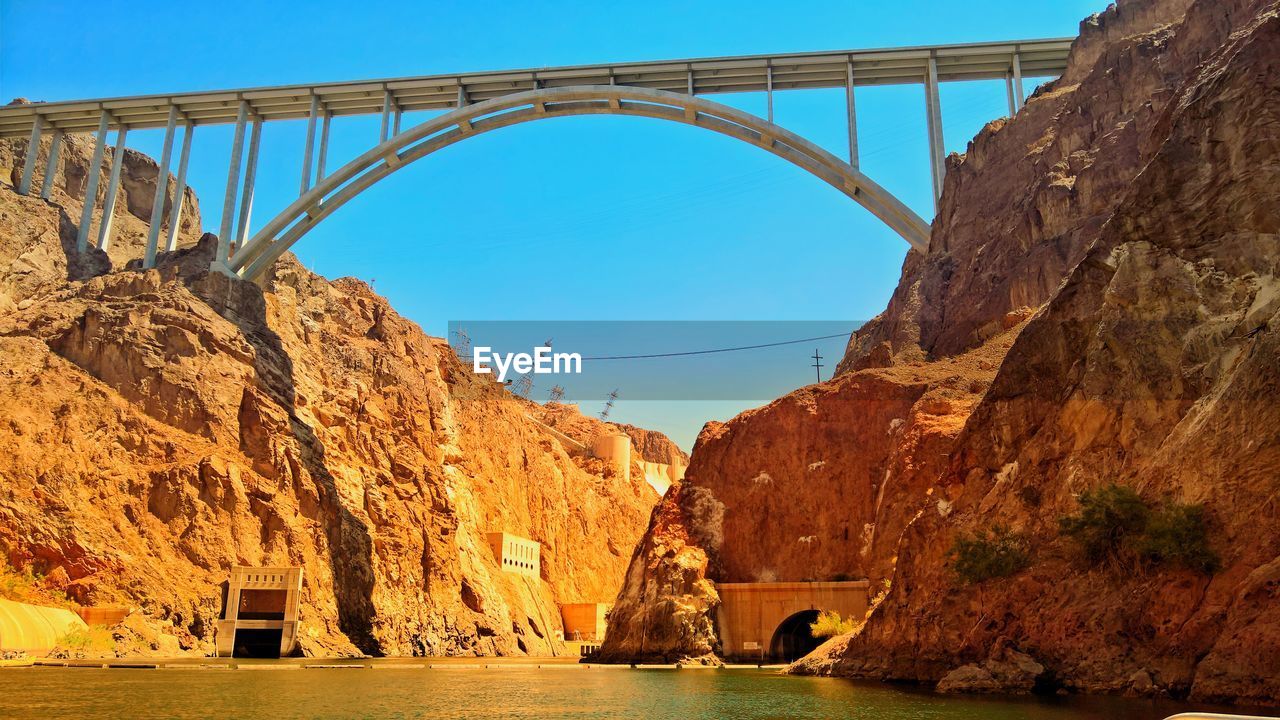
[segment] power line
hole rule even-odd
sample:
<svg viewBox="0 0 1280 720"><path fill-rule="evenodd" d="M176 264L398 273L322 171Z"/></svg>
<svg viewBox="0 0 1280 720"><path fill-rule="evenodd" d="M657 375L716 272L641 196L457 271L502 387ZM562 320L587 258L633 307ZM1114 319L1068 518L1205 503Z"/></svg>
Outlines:
<svg viewBox="0 0 1280 720"><path fill-rule="evenodd" d="M830 335L778 342L744 346L704 350L635 355L583 357L582 360L622 360L701 355L781 346L849 336L849 333L839 333Z"/></svg>

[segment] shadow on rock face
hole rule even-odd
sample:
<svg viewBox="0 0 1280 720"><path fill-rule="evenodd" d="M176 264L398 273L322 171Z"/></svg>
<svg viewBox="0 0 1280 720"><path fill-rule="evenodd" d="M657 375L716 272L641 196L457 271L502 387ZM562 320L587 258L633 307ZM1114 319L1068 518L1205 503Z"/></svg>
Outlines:
<svg viewBox="0 0 1280 720"><path fill-rule="evenodd" d="M254 429L281 420L287 423L287 431L296 441L302 466L315 483L319 502L314 519L325 527L340 628L362 653L381 656L382 650L371 629L376 612L372 599L374 580L372 539L367 525L343 504L335 479L326 463L324 444L309 425L296 414L297 401L292 360L279 336L268 325L266 301L262 287L209 270L217 245L217 236L206 232L195 247L160 254L158 268L162 274L173 273L218 314L238 327L243 337L255 350L254 367L258 382L257 388L245 388L240 410L242 450L252 458L256 453Z"/></svg>

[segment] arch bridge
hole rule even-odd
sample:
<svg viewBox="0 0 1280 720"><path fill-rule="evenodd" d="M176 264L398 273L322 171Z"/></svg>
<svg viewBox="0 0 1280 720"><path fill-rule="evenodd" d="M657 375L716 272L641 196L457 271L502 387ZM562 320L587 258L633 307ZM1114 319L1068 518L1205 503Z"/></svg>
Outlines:
<svg viewBox="0 0 1280 720"><path fill-rule="evenodd" d="M124 147L130 129L166 128L143 267L152 267L162 246L160 234L167 223L163 249L175 250L190 151L197 126L235 124L213 269L253 280L261 278L279 256L335 210L406 165L470 137L517 124L554 117L600 114L639 116L684 123L739 139L799 166L859 203L921 253L928 251L929 224L859 169L855 87L922 83L935 205L944 172L940 82L1004 78L1010 114L1016 113L1024 99L1023 77L1057 77L1065 68L1071 38L938 46L727 57L446 75L16 105L0 108L0 137L30 137L17 192L29 195L35 181L43 133L53 133L39 194L49 198L64 134L93 131L96 137L77 239L77 249L87 250L109 132L116 131L116 148ZM263 123L304 119L306 127L299 197L255 232L249 230ZM774 91L844 87L848 154L843 159L773 122ZM329 139L336 117L380 114L380 132L368 151L326 175ZM114 151L95 245L104 250L109 246L123 154ZM708 94L763 92L768 100L763 118L710 100ZM174 193L168 218L163 217L179 125L183 128ZM402 129L403 113L424 110L444 111L418 124Z"/></svg>
<svg viewBox="0 0 1280 720"><path fill-rule="evenodd" d="M835 611L845 618L862 619L868 608L869 583L866 579L857 581L716 583L721 603L717 610L717 626L722 652L728 659L791 661L807 654L821 642L810 635L809 626L822 611Z"/></svg>

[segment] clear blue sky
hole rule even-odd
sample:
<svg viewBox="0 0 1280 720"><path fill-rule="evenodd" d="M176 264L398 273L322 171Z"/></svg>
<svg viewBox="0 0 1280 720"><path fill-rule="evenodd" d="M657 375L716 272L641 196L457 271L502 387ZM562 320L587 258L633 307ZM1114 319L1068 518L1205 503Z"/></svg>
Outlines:
<svg viewBox="0 0 1280 720"><path fill-rule="evenodd" d="M351 275L370 281L404 314L439 336L452 319L582 320L786 320L867 319L884 309L908 246L845 196L769 153L703 130L642 118L586 117L527 124L472 139L402 170L335 214L294 248L305 264L328 277ZM1101 0L954 2L563 2L200 2L0 0L0 103L16 97L50 101L106 96L603 62L946 43L1075 35L1081 18L1106 7ZM933 217L920 86L858 89L859 129L863 170L925 217ZM254 212L256 228L297 196L304 130L302 121L266 125ZM776 121L843 156L846 152L842 91L781 91L775 98ZM961 150L986 121L1007 113L1003 82L946 83L941 89L947 150ZM231 131L225 126L200 129L192 156L191 183L203 202L205 228L217 230ZM614 416L667 430L688 448L705 417L724 417L752 403L669 407L623 401ZM329 166L335 169L377 140L376 117L336 120ZM157 155L162 130L131 132L129 146ZM763 115L763 94L712 98ZM797 385L813 371L798 362Z"/></svg>

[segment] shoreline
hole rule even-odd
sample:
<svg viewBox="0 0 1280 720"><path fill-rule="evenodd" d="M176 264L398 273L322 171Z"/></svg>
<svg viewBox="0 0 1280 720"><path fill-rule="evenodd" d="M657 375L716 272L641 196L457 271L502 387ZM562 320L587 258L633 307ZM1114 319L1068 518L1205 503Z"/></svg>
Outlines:
<svg viewBox="0 0 1280 720"><path fill-rule="evenodd" d="M416 658L412 657L378 658L136 658L25 658L0 661L0 669L61 668L120 669L125 670L148 669L186 669L307 670L341 669L410 670L433 669L438 670L461 669L551 669L555 668L661 670L766 670L778 672L786 668L786 664L742 664L710 665L675 663L598 663L580 662L574 657L547 657L523 659L449 657Z"/></svg>

